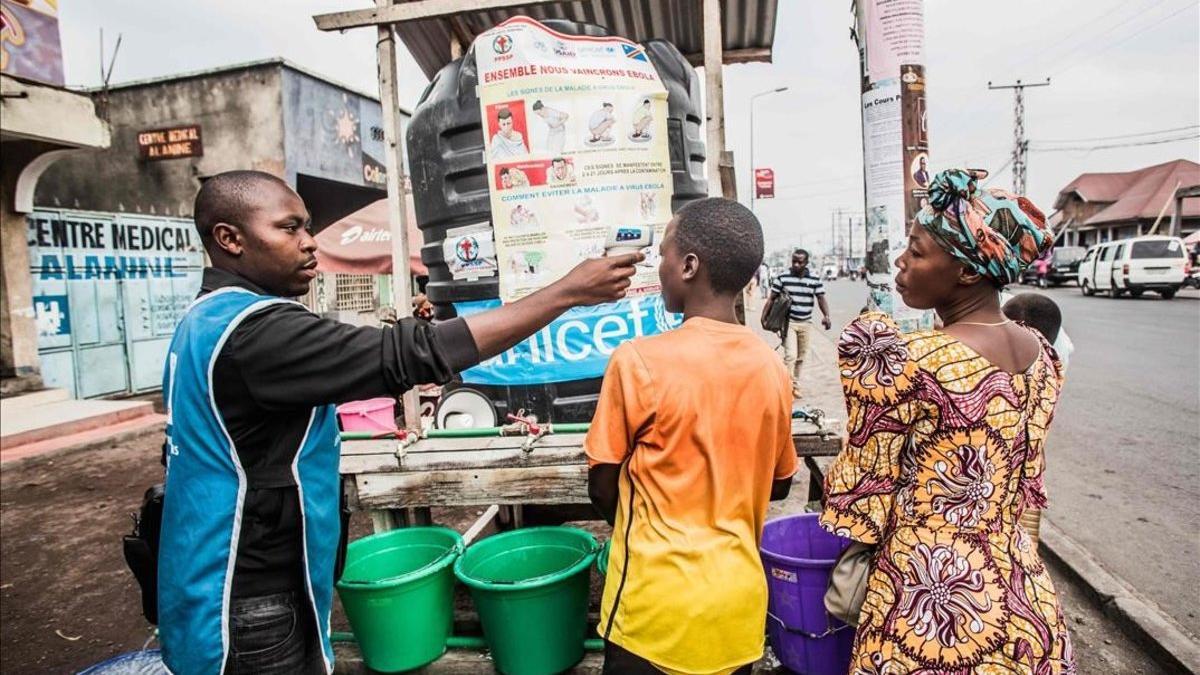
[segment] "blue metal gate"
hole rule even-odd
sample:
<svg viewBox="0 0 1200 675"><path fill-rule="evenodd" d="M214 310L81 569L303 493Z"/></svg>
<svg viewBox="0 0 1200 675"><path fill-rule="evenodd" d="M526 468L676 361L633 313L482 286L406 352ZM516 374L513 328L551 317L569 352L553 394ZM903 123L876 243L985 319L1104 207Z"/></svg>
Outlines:
<svg viewBox="0 0 1200 675"><path fill-rule="evenodd" d="M38 210L27 217L35 312L37 317L42 375L47 386L66 388L77 399L125 393L138 393L159 388L165 355L176 322L198 291L204 256L191 220L186 219L50 210Z"/></svg>

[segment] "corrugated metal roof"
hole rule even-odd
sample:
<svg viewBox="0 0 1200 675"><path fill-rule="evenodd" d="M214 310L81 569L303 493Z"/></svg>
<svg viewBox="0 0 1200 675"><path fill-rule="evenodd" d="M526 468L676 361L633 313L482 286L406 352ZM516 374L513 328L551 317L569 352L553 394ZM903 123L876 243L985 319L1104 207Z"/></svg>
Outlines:
<svg viewBox="0 0 1200 675"><path fill-rule="evenodd" d="M450 60L450 41L453 34L467 47L481 33L514 16L525 15L539 20L564 19L603 26L613 34L638 42L661 38L673 43L695 64L702 62L703 46L702 0L574 0L497 10L482 10L439 19L408 22L397 26L398 34L426 75L430 78ZM722 0L722 35L726 63L767 62L771 60L776 24L778 0Z"/></svg>
<svg viewBox="0 0 1200 675"><path fill-rule="evenodd" d="M1088 226L1142 219L1155 219L1167 203L1174 199L1175 189L1200 184L1200 164L1181 159L1128 172L1082 174L1060 191L1055 207L1062 208L1071 193L1075 193L1086 202L1109 204L1080 225ZM1183 217L1200 216L1200 202L1193 199L1183 201Z"/></svg>
<svg viewBox="0 0 1200 675"><path fill-rule="evenodd" d="M1124 190L1128 188L1137 172L1119 172L1117 173L1086 173L1079 176L1060 191L1055 204L1056 208L1062 208L1071 193L1076 193L1084 202L1098 202L1103 203L1116 201Z"/></svg>
<svg viewBox="0 0 1200 675"><path fill-rule="evenodd" d="M1155 219L1167 204L1168 212L1172 208L1176 188L1200 184L1200 165L1187 160L1176 161L1147 168L1137 172L1137 176L1116 202L1089 218L1084 224L1091 225L1140 219ZM1182 209L1184 218L1200 215L1200 204L1195 200L1184 200Z"/></svg>

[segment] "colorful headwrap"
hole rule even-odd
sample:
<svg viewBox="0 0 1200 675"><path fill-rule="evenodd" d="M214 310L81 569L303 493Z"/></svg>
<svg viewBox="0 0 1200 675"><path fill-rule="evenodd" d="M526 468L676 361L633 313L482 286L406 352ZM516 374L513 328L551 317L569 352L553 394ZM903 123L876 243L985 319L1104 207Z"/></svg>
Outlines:
<svg viewBox="0 0 1200 675"><path fill-rule="evenodd" d="M929 188L929 203L916 215L916 220L937 242L941 247L973 271L1002 285L1016 281L1024 269L1039 257L1052 243L1053 239L1042 212L1026 198L998 189L982 189L976 182L988 175L986 171L975 169L951 169L935 174Z"/></svg>

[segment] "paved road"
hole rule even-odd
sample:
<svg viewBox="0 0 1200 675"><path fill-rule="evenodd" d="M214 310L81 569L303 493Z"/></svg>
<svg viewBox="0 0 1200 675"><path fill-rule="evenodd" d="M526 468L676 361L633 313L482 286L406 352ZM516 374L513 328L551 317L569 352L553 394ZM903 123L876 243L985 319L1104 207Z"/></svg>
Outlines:
<svg viewBox="0 0 1200 675"><path fill-rule="evenodd" d="M1077 346L1070 362L1066 387L1049 437L1047 484L1051 504L1047 516L1097 557L1101 563L1167 612L1195 636L1200 636L1200 441L1200 296L1193 290L1167 302L1149 294L1142 299L1085 297L1073 286L1045 291L1062 307L1065 327ZM845 324L865 302L864 285L841 280L828 286L836 326Z"/></svg>

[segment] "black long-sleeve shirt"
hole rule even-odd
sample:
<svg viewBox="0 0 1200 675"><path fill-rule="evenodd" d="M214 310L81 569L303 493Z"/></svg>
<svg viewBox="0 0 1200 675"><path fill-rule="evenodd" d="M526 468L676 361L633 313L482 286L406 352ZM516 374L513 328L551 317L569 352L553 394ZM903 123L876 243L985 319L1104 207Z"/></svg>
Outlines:
<svg viewBox="0 0 1200 675"><path fill-rule="evenodd" d="M313 406L401 394L419 383L445 383L458 371L478 363L478 349L466 323L460 319L433 325L413 319L401 320L395 327L358 327L323 318L294 303L277 303L251 314L234 330L216 359L213 374L214 398L243 465L247 470L269 464L290 463L303 438ZM301 521L298 490L293 486L247 490L232 593L239 598L303 588ZM247 280L224 270L205 268L200 295L231 286L268 294Z"/></svg>

